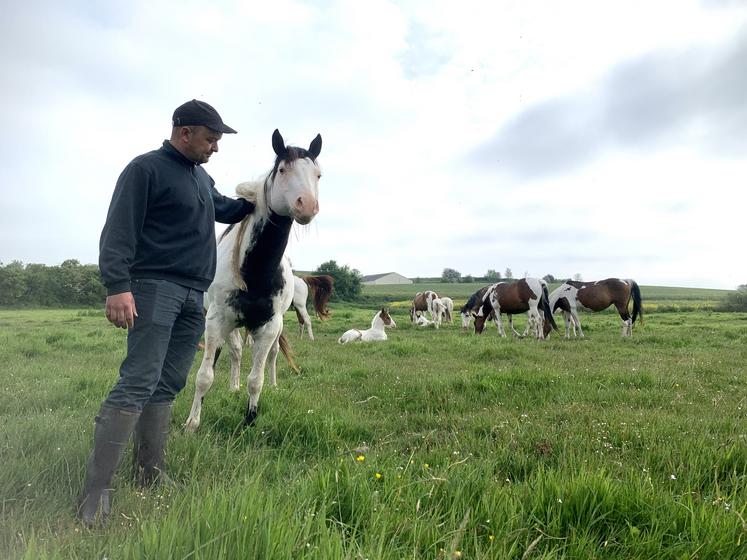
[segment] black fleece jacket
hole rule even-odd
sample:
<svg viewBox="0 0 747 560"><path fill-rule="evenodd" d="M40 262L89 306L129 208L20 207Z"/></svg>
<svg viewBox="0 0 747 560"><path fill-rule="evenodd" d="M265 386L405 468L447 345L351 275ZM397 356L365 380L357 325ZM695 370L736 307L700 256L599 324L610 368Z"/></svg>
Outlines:
<svg viewBox="0 0 747 560"><path fill-rule="evenodd" d="M99 267L108 295L130 291L131 279L164 279L205 292L214 278L216 263L215 221L223 223L237 223L253 210L254 205L245 200L225 197L214 188L214 181L203 168L185 157L166 140L160 149L138 156L128 164L117 181L100 241Z"/></svg>

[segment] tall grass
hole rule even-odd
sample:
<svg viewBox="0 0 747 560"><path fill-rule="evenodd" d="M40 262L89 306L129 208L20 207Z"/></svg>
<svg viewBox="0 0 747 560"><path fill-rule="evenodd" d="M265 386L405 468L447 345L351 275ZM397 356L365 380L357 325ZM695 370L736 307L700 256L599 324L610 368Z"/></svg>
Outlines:
<svg viewBox="0 0 747 560"><path fill-rule="evenodd" d="M6 366L2 374L0 456L0 558L656 558L747 558L747 394L744 367L747 357L747 314L697 311L647 315L631 339L621 339L619 319L611 314L582 315L586 340L565 340L555 334L547 341L500 339L492 327L479 337L461 331L455 323L438 330L411 327L403 308L393 312L398 325L385 343L337 345L336 338L349 327L367 327L375 310L337 307L328 323L315 322L316 342L297 338L294 315L286 316L287 331L303 373L295 376L280 358L278 390L265 386L255 427L240 430L246 395L228 392L228 362L220 360L213 390L205 397L202 424L197 434L185 434L179 427L189 414L194 376L176 402L167 464L178 488L141 491L128 481L127 458L117 478L111 526L91 531L80 529L73 510L91 440L93 414L113 382L124 351L124 332L108 326L100 314L70 311L0 311L0 356Z"/></svg>

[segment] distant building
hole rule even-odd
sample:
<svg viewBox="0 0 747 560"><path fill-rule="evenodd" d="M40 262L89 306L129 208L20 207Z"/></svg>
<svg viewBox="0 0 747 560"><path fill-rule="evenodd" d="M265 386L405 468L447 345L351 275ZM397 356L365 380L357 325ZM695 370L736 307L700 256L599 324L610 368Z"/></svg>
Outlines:
<svg viewBox="0 0 747 560"><path fill-rule="evenodd" d="M395 272L388 273L378 274L373 275L363 276L361 280L362 284L367 285L380 285L403 284L413 284L412 280Z"/></svg>

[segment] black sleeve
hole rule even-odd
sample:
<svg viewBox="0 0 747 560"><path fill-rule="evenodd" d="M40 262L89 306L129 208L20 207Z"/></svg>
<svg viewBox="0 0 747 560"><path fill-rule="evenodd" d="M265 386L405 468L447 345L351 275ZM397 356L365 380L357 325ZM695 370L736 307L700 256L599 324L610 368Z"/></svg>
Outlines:
<svg viewBox="0 0 747 560"><path fill-rule="evenodd" d="M130 268L135 256L137 242L143 227L146 213L150 182L147 172L135 163L130 163L124 170L118 180L112 198L104 227L101 234L100 241L99 266L103 282L107 289L107 296L130 291Z"/></svg>
<svg viewBox="0 0 747 560"><path fill-rule="evenodd" d="M230 224L240 222L243 218L254 210L255 206L254 204L242 198L236 199L231 198L221 195L214 187L211 179L211 191L215 212L215 220L221 223Z"/></svg>

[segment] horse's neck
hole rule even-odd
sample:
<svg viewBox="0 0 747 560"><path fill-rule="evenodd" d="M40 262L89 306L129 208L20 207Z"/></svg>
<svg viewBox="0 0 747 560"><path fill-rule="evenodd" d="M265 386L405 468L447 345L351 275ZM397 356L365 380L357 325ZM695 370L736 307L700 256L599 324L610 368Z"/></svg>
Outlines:
<svg viewBox="0 0 747 560"><path fill-rule="evenodd" d="M274 274L280 266L288 241L293 221L291 218L269 213L265 214L260 212L247 223L241 243L241 256L240 275L246 284L262 282L265 277Z"/></svg>

